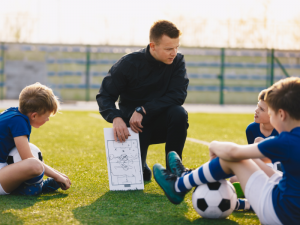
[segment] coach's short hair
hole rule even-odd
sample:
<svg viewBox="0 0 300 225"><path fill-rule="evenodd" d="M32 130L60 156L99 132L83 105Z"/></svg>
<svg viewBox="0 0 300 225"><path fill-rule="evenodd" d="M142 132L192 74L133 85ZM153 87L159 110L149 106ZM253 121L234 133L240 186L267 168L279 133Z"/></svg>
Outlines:
<svg viewBox="0 0 300 225"><path fill-rule="evenodd" d="M262 100L263 102L264 100L267 89L265 89L261 91L258 96L258 101Z"/></svg>
<svg viewBox="0 0 300 225"><path fill-rule="evenodd" d="M37 82L37 83L27 86L22 90L19 96L19 111L24 114L26 115L29 113L37 112L40 115L44 114L47 112L51 112L52 115L54 115L58 112L60 103L59 103L58 99L54 94L51 88L48 88L48 87Z"/></svg>
<svg viewBox="0 0 300 225"><path fill-rule="evenodd" d="M283 79L277 82L267 89L266 94L264 99L268 106L274 110L277 113L279 109L281 109L285 110L289 114L291 118L298 120L300 120L300 78L296 77L292 77L284 79Z"/></svg>
<svg viewBox="0 0 300 225"><path fill-rule="evenodd" d="M162 36L165 35L171 38L177 38L181 35L181 31L176 27L176 25L169 21L165 20L161 20L157 21L151 26L149 38L150 38L150 42L154 42L158 44L159 44L159 41Z"/></svg>

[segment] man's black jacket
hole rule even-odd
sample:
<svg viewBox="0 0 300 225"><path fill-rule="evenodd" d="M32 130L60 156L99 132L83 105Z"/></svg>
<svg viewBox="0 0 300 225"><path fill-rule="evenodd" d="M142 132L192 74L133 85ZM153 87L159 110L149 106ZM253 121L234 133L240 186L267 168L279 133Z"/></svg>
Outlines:
<svg viewBox="0 0 300 225"><path fill-rule="evenodd" d="M154 59L149 50L149 44L148 47L139 51L131 53L122 57L119 61L112 66L107 75L103 80L102 84L96 98L99 106L99 110L101 114L106 121L111 123L115 117L122 117L125 122L128 123L136 107L143 106L146 112L146 117L157 115L172 105L182 105L186 99L189 80L186 73L184 56L179 53L178 52L172 64L168 65ZM115 103L120 95L119 105L120 111L116 108Z"/></svg>

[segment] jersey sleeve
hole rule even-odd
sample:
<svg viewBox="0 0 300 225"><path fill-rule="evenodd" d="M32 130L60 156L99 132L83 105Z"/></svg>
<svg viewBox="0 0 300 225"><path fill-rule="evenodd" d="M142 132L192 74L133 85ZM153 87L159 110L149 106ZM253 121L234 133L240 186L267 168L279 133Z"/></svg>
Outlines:
<svg viewBox="0 0 300 225"><path fill-rule="evenodd" d="M9 126L10 131L12 135L14 138L19 136L23 136L25 135L30 136L31 131L30 126L24 118L20 116L14 116L11 120Z"/></svg>
<svg viewBox="0 0 300 225"><path fill-rule="evenodd" d="M273 163L279 161L281 162L287 160L289 157L289 145L288 140L285 139L283 134L275 137L274 136L267 138L263 141L258 144L258 147L262 154L267 157L271 159Z"/></svg>
<svg viewBox="0 0 300 225"><path fill-rule="evenodd" d="M118 99L121 93L125 91L128 85L127 75L129 70L131 69L131 64L127 61L123 58L113 65L106 76L104 78L101 85L99 92L96 97L97 102L99 107L99 112L107 122L112 123L114 118L118 117L122 117L121 110L117 109L115 103Z"/></svg>
<svg viewBox="0 0 300 225"><path fill-rule="evenodd" d="M252 131L250 127L250 124L246 129L246 135L248 143L249 144L253 144L254 142L255 137L254 136Z"/></svg>

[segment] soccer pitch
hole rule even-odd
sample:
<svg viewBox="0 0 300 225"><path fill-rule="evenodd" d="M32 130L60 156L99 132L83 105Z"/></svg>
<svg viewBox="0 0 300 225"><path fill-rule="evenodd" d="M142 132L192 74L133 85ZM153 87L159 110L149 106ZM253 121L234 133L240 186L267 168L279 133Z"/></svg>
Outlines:
<svg viewBox="0 0 300 225"><path fill-rule="evenodd" d="M231 214L226 220L210 220L201 218L192 207L191 192L187 195L183 203L175 206L169 201L153 178L151 182L146 182L144 191L111 192L109 189L103 128L113 126L99 117L97 112L64 111L53 117L48 122L38 129L32 128L30 141L39 147L47 164L69 176L72 183L71 188L65 192L61 190L50 194L44 194L36 197L12 196L0 196L0 224L260 224L255 213L238 211ZM245 132L247 125L253 121L253 114L219 114L189 113L189 122L188 137L209 142L213 140L232 141L241 144L247 144ZM194 142L187 141L183 153L183 162L186 167L191 168L199 167L209 159L208 147ZM149 146L147 162L151 168L156 163L160 163L165 166L165 155L164 144Z"/></svg>

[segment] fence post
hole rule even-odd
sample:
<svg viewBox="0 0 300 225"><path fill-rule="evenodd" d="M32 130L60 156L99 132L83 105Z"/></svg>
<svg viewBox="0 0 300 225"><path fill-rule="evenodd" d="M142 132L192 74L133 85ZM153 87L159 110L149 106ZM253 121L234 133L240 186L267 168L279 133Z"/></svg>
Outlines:
<svg viewBox="0 0 300 225"><path fill-rule="evenodd" d="M224 75L225 61L224 63L225 59L225 49L223 48L221 48L221 60L220 77L220 101L219 101L221 106L222 105L224 104L224 95L223 90L224 92Z"/></svg>
<svg viewBox="0 0 300 225"><path fill-rule="evenodd" d="M274 57L275 60L285 75L286 77L290 77L290 76L287 71L286 71L284 67L281 63L277 57Z"/></svg>
<svg viewBox="0 0 300 225"><path fill-rule="evenodd" d="M1 100L5 99L4 98L4 44L2 41L1 46L1 70L0 68L1 74L0 73L1 77L0 83L2 84L1 87Z"/></svg>
<svg viewBox="0 0 300 225"><path fill-rule="evenodd" d="M90 47L91 46L87 45L86 50L86 101L89 101L90 97Z"/></svg>
<svg viewBox="0 0 300 225"><path fill-rule="evenodd" d="M271 52L271 61L270 76L270 86L272 86L274 82L274 49L272 49Z"/></svg>
<svg viewBox="0 0 300 225"><path fill-rule="evenodd" d="M269 86L270 81L269 83L270 75L270 52L267 48L267 51L266 49L267 53L266 66L267 64L266 68L267 66L266 77L266 88L270 87Z"/></svg>

